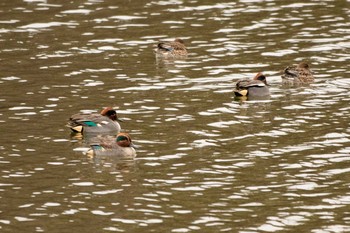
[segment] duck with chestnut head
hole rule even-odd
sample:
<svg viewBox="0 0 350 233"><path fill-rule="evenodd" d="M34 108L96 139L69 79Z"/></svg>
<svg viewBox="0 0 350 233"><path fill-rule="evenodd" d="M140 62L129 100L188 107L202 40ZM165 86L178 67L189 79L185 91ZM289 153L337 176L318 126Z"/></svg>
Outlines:
<svg viewBox="0 0 350 233"><path fill-rule="evenodd" d="M171 42L160 42L157 44L157 48L154 51L156 55L157 58L184 58L186 57L188 53L185 45L183 40L178 38Z"/></svg>
<svg viewBox="0 0 350 233"><path fill-rule="evenodd" d="M285 68L281 77L282 77L282 84L287 85L305 85L310 84L314 82L314 77L312 72L309 67L309 66L306 62L302 62L297 65L289 66Z"/></svg>
<svg viewBox="0 0 350 233"><path fill-rule="evenodd" d="M108 136L99 136L91 140L95 142L90 144L91 148L87 151L87 155L92 157L95 156L114 156L118 158L125 159L132 159L136 157L136 152L130 136L128 133L118 133L116 137Z"/></svg>
<svg viewBox="0 0 350 233"><path fill-rule="evenodd" d="M67 123L67 127L68 127L75 133L119 133L121 129L120 125L117 121L121 121L118 117L116 111L110 107L106 107L99 113L91 113L89 114L79 113L72 115Z"/></svg>
<svg viewBox="0 0 350 233"><path fill-rule="evenodd" d="M255 97L266 97L270 95L269 89L268 86L265 75L264 75L260 72L252 79L242 79L237 81L236 84L234 91L235 96L240 97L244 96Z"/></svg>

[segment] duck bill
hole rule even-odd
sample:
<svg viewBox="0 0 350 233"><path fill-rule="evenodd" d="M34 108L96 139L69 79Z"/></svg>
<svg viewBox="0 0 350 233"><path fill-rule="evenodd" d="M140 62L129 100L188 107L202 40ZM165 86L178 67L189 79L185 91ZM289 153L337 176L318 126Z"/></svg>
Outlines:
<svg viewBox="0 0 350 233"><path fill-rule="evenodd" d="M140 146L135 145L132 141L130 144L130 148L131 146L132 148L136 149Z"/></svg>
<svg viewBox="0 0 350 233"><path fill-rule="evenodd" d="M120 122L124 122L124 120L119 118L117 118L116 121Z"/></svg>

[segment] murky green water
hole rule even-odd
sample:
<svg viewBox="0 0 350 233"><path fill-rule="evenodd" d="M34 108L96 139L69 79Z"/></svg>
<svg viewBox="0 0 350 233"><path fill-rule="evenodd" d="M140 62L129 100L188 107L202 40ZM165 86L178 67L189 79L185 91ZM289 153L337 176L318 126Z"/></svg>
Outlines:
<svg viewBox="0 0 350 233"><path fill-rule="evenodd" d="M350 45L349 1L261 1L257 0L225 1L133 1L91 0L87 1L16 0L0 2L0 143L0 232L316 232L350 232L350 128L349 123L350 79L349 75ZM131 134L138 147L136 160L123 162L113 159L90 159L80 151L86 146L83 141L72 137L65 124L69 116L81 110L99 111L104 106L114 106L123 119L122 128ZM256 101L241 101L234 99L232 91L236 80L253 75L262 70L269 78L271 99ZM307 60L316 76L316 82L309 87L290 88L282 87L278 72L288 65ZM189 59L170 62L156 61L152 49L159 40L183 37L190 52Z"/></svg>

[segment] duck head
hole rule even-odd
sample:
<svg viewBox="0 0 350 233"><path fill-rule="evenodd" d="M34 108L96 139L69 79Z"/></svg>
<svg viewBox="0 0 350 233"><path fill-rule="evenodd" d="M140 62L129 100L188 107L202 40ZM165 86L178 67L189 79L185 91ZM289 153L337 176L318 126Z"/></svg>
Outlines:
<svg viewBox="0 0 350 233"><path fill-rule="evenodd" d="M297 67L297 68L308 69L309 69L309 66L306 62L302 62L298 64Z"/></svg>
<svg viewBox="0 0 350 233"><path fill-rule="evenodd" d="M174 42L178 42L179 43L184 44L184 41L182 39L178 38L177 37L174 41Z"/></svg>
<svg viewBox="0 0 350 233"><path fill-rule="evenodd" d="M118 121L122 122L122 120L118 118L117 113L114 109L110 107L107 107L103 109L100 113L101 115L106 116L112 120L114 121Z"/></svg>
<svg viewBox="0 0 350 233"><path fill-rule="evenodd" d="M116 142L117 144L122 147L133 147L133 144L131 138L128 133L119 133L118 135L117 133Z"/></svg>
<svg viewBox="0 0 350 233"><path fill-rule="evenodd" d="M266 80L266 76L261 73L263 72L260 72L252 79L261 81L266 85L268 85Z"/></svg>

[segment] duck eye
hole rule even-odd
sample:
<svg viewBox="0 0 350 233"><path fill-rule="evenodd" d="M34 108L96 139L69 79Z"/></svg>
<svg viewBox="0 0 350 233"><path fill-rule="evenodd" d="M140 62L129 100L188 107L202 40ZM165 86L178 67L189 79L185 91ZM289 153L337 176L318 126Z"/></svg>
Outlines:
<svg viewBox="0 0 350 233"><path fill-rule="evenodd" d="M261 81L265 80L266 78L266 77L262 75L263 76L259 76L257 79Z"/></svg>

